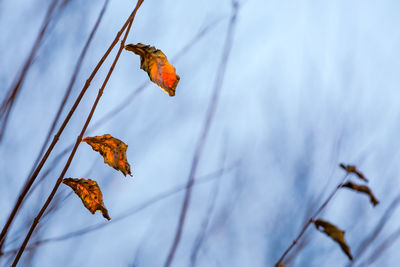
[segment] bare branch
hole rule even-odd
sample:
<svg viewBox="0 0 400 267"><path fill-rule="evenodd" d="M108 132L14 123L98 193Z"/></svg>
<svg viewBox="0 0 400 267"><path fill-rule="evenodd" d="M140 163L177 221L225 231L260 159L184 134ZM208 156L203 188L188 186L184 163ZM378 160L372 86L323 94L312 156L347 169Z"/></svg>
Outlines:
<svg viewBox="0 0 400 267"><path fill-rule="evenodd" d="M84 125L77 139L74 147L55 185L47 200L34 220L28 233L17 254L12 266L17 266L19 260L33 232L35 228L38 224L40 219L44 213L54 196L61 183L63 178L71 163L75 155L75 153L92 118L98 103L109 80L122 51L137 11L144 0L138 0L137 4L133 12L128 21L128 25L126 29L124 37L122 41L119 49L104 81L99 91L95 101L88 116Z"/></svg>
<svg viewBox="0 0 400 267"><path fill-rule="evenodd" d="M20 73L16 77L12 85L9 89L7 95L0 106L0 142L1 142L5 132L10 114L13 107L16 99L21 88L25 80L27 74L42 43L42 41L47 31L49 25L52 20L52 15L56 7L59 0L53 0L48 9L45 17L42 24L40 31L32 47L29 55L25 62L23 67ZM0 244L0 255L1 253L1 243Z"/></svg>
<svg viewBox="0 0 400 267"><path fill-rule="evenodd" d="M354 254L354 261L349 263L346 267L350 267L353 266L356 261L362 256L367 249L373 242L377 238L384 228L386 224L394 214L394 211L399 207L400 203L400 195L394 199L390 205L386 210L370 235L365 238L357 249L355 253Z"/></svg>
<svg viewBox="0 0 400 267"><path fill-rule="evenodd" d="M297 244L308 228L313 222L318 215L322 212L333 198L341 187L342 184L346 181L348 177L348 173L346 173L343 178L341 182L339 184L328 197L325 201L318 209L310 218L305 224L302 229L298 235L292 243L285 251L279 259L275 265L275 267L279 267L283 262L286 256L296 244Z"/></svg>
<svg viewBox="0 0 400 267"><path fill-rule="evenodd" d="M189 207L191 196L191 186L194 182L194 179L197 173L198 164L203 152L203 150L218 104L224 76L232 45L234 33L239 6L237 2L232 2L233 9L230 22L219 69L217 74L212 97L206 115L203 125L202 132L199 138L193 158L190 172L188 178L188 188L185 193L184 201L182 207L181 212L174 239L164 266L169 267L173 260L175 253L180 241L186 217L187 211Z"/></svg>
<svg viewBox="0 0 400 267"><path fill-rule="evenodd" d="M117 34L116 37L107 50L101 59L98 63L88 79L85 84L71 109L54 137L52 142L33 173L32 174L22 190L4 226L0 235L0 248L3 246L5 239L6 234L16 215L22 203L28 192L48 158L59 139L61 135L80 102L85 93L90 85L91 82L106 59L114 47L117 43L120 37L125 30L133 14L131 14L121 29ZM0 251L0 257L1 255L1 249Z"/></svg>
<svg viewBox="0 0 400 267"><path fill-rule="evenodd" d="M167 198L175 195L188 188L188 184L185 185L181 185L174 188L161 193L142 203L133 207L128 209L124 212L119 215L113 217L112 221L97 224L83 228L79 230L68 233L57 237L49 238L37 241L33 243L25 249L31 250L38 246L53 242L57 242L81 236L91 232L96 231L125 219ZM239 161L236 161L224 168L222 168L206 175L199 177L191 186L196 186L201 184L210 182L221 176L222 173L225 173L236 168L240 163ZM3 253L6 255L15 254L19 249L14 249Z"/></svg>
<svg viewBox="0 0 400 267"><path fill-rule="evenodd" d="M205 218L204 217L203 221L201 225L201 228L195 240L195 243L193 249L192 247L191 255L190 260L191 258L191 265L192 267L196 266L196 263L199 250L201 247L206 235L206 233L208 229L212 214L213 214L216 202L217 197L219 192L220 183L220 179L218 179L215 183L213 190L210 194L210 199ZM221 155L220 166L224 166L226 158L226 144L225 144L222 152ZM221 177L225 174L221 173L220 177ZM224 139L226 143L227 138L225 137Z"/></svg>

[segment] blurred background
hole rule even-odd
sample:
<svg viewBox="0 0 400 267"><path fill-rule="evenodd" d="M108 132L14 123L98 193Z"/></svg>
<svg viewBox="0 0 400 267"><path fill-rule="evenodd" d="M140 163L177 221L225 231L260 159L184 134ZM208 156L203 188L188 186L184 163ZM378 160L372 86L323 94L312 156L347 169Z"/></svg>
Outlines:
<svg viewBox="0 0 400 267"><path fill-rule="evenodd" d="M62 184L48 210L36 229L20 262L20 266L164 266L176 234L190 172L198 157L195 180L181 236L171 266L273 266L310 217L342 179L345 172L338 167L338 163L355 164L370 181L368 185L381 203L373 209L366 196L344 189L339 191L320 216L346 231L345 237L355 258L352 265L338 245L312 226L286 258L285 266L398 266L400 243L399 131L400 127L399 88L400 2L392 0L316 1L241 0L233 23L234 11L231 0L211 1L145 1L137 13L127 43L151 44L164 52L181 78L173 98L149 81L146 73L140 69L140 58L129 51L123 51L99 104L85 136L110 134L128 144L127 156L134 178L126 177L103 163L103 158L86 144L81 144L65 177L89 178L97 181L102 190L104 201L112 220L107 222L99 212L92 216L71 189ZM104 5L104 0L35 0L13 1L0 0L0 102L4 103L18 78L26 73L12 104L0 117L2 135L0 143L0 223L3 227L26 180L30 175L67 90L83 49ZM118 48L119 42L96 76L41 172L9 231L0 260L0 266L9 266L35 217L59 176ZM136 2L110 0L87 50L55 129L59 128L88 77L134 8ZM210 104L216 104L209 128L204 126ZM203 146L198 143L204 131L207 135ZM220 98L212 97L220 89Z"/></svg>

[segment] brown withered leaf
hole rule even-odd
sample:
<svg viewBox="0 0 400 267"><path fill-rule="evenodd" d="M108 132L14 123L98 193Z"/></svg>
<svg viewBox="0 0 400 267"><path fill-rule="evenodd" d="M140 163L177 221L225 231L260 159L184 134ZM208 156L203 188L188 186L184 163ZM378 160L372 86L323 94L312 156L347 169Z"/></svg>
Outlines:
<svg viewBox="0 0 400 267"><path fill-rule="evenodd" d="M371 202L373 206L375 206L379 204L379 202L373 194L371 190L368 186L363 185L359 185L352 182L347 182L344 184L340 186L343 187L351 189L358 192L363 193L369 196Z"/></svg>
<svg viewBox="0 0 400 267"><path fill-rule="evenodd" d="M85 207L93 214L98 210L102 213L104 218L111 220L109 216L108 212L104 205L103 200L102 193L96 181L90 179L86 179L82 178L81 179L71 178L65 178L62 182L72 188L73 190L80 198Z"/></svg>
<svg viewBox="0 0 400 267"><path fill-rule="evenodd" d="M326 221L319 219L314 221L314 224L316 228L320 231L324 232L326 234L332 239L339 244L342 250L348 257L352 262L353 258L351 254L350 248L347 244L344 238L344 236L345 232L341 230L334 225ZM320 228L321 226L322 230Z"/></svg>
<svg viewBox="0 0 400 267"><path fill-rule="evenodd" d="M82 142L85 142L90 145L92 149L100 153L104 158L104 162L115 169L121 171L125 177L128 173L128 175L132 176L129 163L127 162L126 151L128 146L120 140L113 137L110 134L106 134L101 136L87 137L82 140Z"/></svg>
<svg viewBox="0 0 400 267"><path fill-rule="evenodd" d="M364 174L357 169L355 165L346 165L342 163L341 162L339 166L343 169L348 173L354 173L357 177L366 182L368 182L368 180L364 175Z"/></svg>
<svg viewBox="0 0 400 267"><path fill-rule="evenodd" d="M147 72L149 77L151 81L155 83L163 89L171 97L175 95L175 90L180 79L180 78L175 71L175 67L170 64L169 63L164 53L160 50L155 48L155 47L138 43L137 45L129 44L124 47L126 50L131 51L136 54L140 56L141 60L140 68Z"/></svg>

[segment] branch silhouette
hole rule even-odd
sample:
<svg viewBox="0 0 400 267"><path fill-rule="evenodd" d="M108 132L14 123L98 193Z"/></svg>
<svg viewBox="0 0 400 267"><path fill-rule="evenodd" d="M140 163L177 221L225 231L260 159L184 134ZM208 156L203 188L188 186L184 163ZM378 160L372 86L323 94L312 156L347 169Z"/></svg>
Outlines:
<svg viewBox="0 0 400 267"><path fill-rule="evenodd" d="M2 141L8 122L9 116L14 105L16 99L25 80L27 74L42 43L43 39L52 20L52 15L56 8L57 4L59 0L53 0L48 9L44 19L39 33L35 41L20 73L16 76L12 85L9 89L7 94L0 107L0 142ZM1 242L0 244L0 255L1 253Z"/></svg>
<svg viewBox="0 0 400 267"><path fill-rule="evenodd" d="M133 14L133 12L126 21L122 28L117 34L114 40L96 66L91 74L87 80L80 93L65 119L57 132L54 137L52 142L41 159L40 162L24 186L2 230L0 234L0 248L4 245L5 237L9 228L13 221L23 201L32 185L35 181L39 173L53 150L61 135L84 95L89 87L91 82L106 59L114 47L117 43L120 37L125 30Z"/></svg>
<svg viewBox="0 0 400 267"><path fill-rule="evenodd" d="M158 194L150 199L140 204L128 209L124 212L119 215L113 217L112 221L97 224L83 228L79 230L68 233L57 237L49 238L37 241L33 243L25 249L31 250L38 246L53 242L57 242L81 236L91 232L96 231L125 219L165 199L175 195L179 193L188 188L188 184L184 185L181 185L174 188ZM198 179L194 183L190 185L191 187L210 182L218 178L223 174L235 169L240 165L240 161L236 161L224 168L219 169L206 175L198 177ZM16 253L19 249L13 249L3 253L6 255L11 255Z"/></svg>
<svg viewBox="0 0 400 267"><path fill-rule="evenodd" d="M95 122L88 128L87 133L91 133L110 120L118 114L127 108L129 104L132 104L135 99L142 93L147 86L151 84L150 81L147 80L139 86L114 108L108 112ZM190 49L191 48L214 27L221 21L221 18L208 24L204 27L200 29L198 33L186 44L182 47L176 55L172 58L171 62L174 63L178 61L186 54L187 54ZM44 172L40 179L33 185L31 190L29 191L28 196L45 178L50 172L56 164L65 155L73 148L73 144L72 144L57 154L53 160L51 161L50 166Z"/></svg>
<svg viewBox="0 0 400 267"><path fill-rule="evenodd" d="M218 104L223 81L232 45L233 38L239 7L238 2L232 1L232 14L229 25L225 43L223 53L216 78L212 98L207 110L206 116L203 125L201 134L197 142L196 149L192 161L190 172L188 178L188 187L185 193L184 199L174 239L164 266L169 267L173 260L175 253L180 241L187 213L190 203L192 189L191 185L194 183L194 179L197 173L198 164L201 158L203 151L209 132Z"/></svg>
<svg viewBox="0 0 400 267"><path fill-rule="evenodd" d="M284 252L275 265L275 267L279 267L283 262L288 253L290 252L293 247L297 244L308 228L314 221L318 215L322 212L333 198L341 187L341 186L347 179L350 173L346 173L339 184L338 185L323 203L317 210L309 219L305 224L302 229L298 235L292 243Z"/></svg>
<svg viewBox="0 0 400 267"><path fill-rule="evenodd" d="M137 11L143 2L145 0L138 0L137 4L132 14L128 20L128 25L126 29L125 34L122 41L119 49L110 68L104 81L101 87L98 92L98 94L89 114L83 127L77 139L73 149L71 152L67 162L64 167L51 193L38 214L34 220L29 231L26 236L15 258L12 266L17 266L19 260L34 230L54 196L60 185L64 176L70 165L75 155L77 149L89 124L96 109L98 103L109 80L122 51Z"/></svg>

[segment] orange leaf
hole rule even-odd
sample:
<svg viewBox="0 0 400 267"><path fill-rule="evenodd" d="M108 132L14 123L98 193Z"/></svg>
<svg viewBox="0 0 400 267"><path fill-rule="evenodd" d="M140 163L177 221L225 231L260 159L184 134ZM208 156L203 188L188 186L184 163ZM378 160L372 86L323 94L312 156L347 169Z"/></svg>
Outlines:
<svg viewBox="0 0 400 267"><path fill-rule="evenodd" d="M136 54L140 56L141 60L141 64L140 68L147 72L150 79L152 81L162 88L170 96L174 96L176 87L180 79L180 77L176 74L174 66L170 65L165 55L162 51L155 48L155 47L138 43L137 45L129 44L124 47L126 50L131 51Z"/></svg>
<svg viewBox="0 0 400 267"><path fill-rule="evenodd" d="M87 137L81 141L88 143L92 148L94 150L100 153L104 158L104 162L115 169L121 171L125 177L128 173L128 175L132 176L129 163L127 162L126 151L128 146L120 140L113 137L109 134L106 134L101 136Z"/></svg>
<svg viewBox="0 0 400 267"><path fill-rule="evenodd" d="M89 179L85 179L65 178L62 182L72 188L77 195L81 198L82 202L87 209L93 214L98 210L102 213L104 218L111 220L109 216L108 212L104 205L101 191L96 181Z"/></svg>

